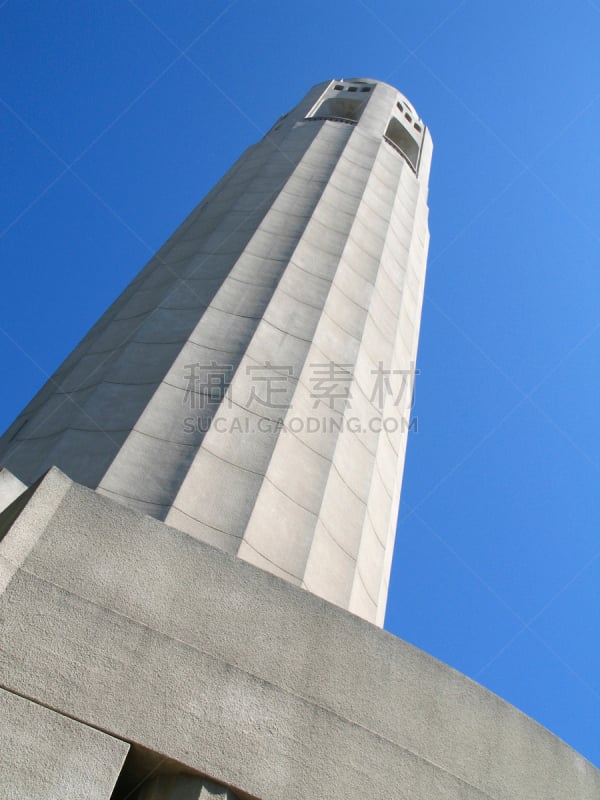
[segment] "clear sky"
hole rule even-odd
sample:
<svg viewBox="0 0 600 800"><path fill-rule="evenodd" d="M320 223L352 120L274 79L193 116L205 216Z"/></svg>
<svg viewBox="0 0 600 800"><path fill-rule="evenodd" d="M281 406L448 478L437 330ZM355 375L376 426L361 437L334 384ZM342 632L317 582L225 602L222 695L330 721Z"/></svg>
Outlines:
<svg viewBox="0 0 600 800"><path fill-rule="evenodd" d="M435 147L430 189L431 244L416 388L418 431L410 437L386 628L498 692L600 766L600 543L599 528L600 262L598 206L600 108L598 101L600 6L591 0L462 0L369 0L278 2L271 0L89 0L0 0L0 123L2 131L0 225L0 359L3 383L0 398L0 427L5 428L108 305L229 166L317 81L362 75L388 81L405 93L431 130Z"/></svg>

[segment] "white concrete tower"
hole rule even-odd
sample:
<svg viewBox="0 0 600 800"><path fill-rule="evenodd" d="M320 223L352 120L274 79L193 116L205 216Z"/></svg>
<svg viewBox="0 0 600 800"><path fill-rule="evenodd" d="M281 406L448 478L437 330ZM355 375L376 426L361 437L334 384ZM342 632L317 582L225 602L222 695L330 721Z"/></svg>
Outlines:
<svg viewBox="0 0 600 800"><path fill-rule="evenodd" d="M427 187L432 147L428 131L406 98L391 86L365 78L320 83L235 164L114 303L0 440L0 463L28 485L54 464L76 481L271 572L377 624L383 624L410 410L428 243Z"/></svg>

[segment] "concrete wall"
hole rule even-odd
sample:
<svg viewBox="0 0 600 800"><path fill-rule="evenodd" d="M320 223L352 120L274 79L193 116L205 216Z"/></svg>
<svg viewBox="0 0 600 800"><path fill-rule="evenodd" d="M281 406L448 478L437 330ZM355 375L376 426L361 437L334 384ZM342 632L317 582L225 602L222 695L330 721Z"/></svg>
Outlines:
<svg viewBox="0 0 600 800"><path fill-rule="evenodd" d="M9 471L5 467L0 470L0 511L4 510L10 504L20 495L26 490L27 486Z"/></svg>
<svg viewBox="0 0 600 800"><path fill-rule="evenodd" d="M355 79L319 84L257 144L249 149L168 241L14 423L0 442L0 461L29 484L54 464L79 482L255 564L375 623L383 624L411 402L428 244L427 186L432 144L424 125L398 90L381 82ZM409 128L421 153L418 174L384 137L390 118ZM356 124L318 117L326 102L363 104ZM210 393L206 383L220 375L227 393Z"/></svg>
<svg viewBox="0 0 600 800"><path fill-rule="evenodd" d="M0 797L4 800L109 800L129 747L126 743L5 690L0 689Z"/></svg>
<svg viewBox="0 0 600 800"><path fill-rule="evenodd" d="M600 775L590 764L540 726L472 681L365 621L266 572L80 486L53 470L30 495L16 519L10 507L0 519L0 556L5 586L0 603L0 685L121 739L147 748L232 789L234 794L269 800L357 800L387 798L420 800L595 800L600 796Z"/></svg>

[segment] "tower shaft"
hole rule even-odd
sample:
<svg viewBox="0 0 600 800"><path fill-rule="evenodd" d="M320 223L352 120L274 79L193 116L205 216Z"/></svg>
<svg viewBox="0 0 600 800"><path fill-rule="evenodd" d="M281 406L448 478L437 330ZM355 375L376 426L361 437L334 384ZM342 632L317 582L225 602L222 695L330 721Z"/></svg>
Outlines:
<svg viewBox="0 0 600 800"><path fill-rule="evenodd" d="M318 85L258 143L249 148L109 309L10 428L0 443L0 462L28 484L54 464L77 481L261 567L377 624L383 623L412 396L428 241L427 185L432 139L406 99L387 84L352 79Z"/></svg>

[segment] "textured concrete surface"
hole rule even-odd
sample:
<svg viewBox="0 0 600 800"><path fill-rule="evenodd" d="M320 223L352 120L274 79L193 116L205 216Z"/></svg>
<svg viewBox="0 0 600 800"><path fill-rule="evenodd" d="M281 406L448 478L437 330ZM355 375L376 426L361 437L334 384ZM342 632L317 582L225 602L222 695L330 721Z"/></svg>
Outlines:
<svg viewBox="0 0 600 800"><path fill-rule="evenodd" d="M9 471L5 468L0 469L0 512L9 505L27 489L27 486Z"/></svg>
<svg viewBox="0 0 600 800"><path fill-rule="evenodd" d="M406 98L387 84L360 78L319 84L235 164L100 320L0 441L0 461L29 484L54 464L80 482L269 571L371 621L383 624L412 394L409 374L415 365L428 244L427 188L432 148L430 134ZM208 395L207 382L220 370L227 396ZM276 392L276 403L266 396L268 380ZM198 366L190 391L189 365Z"/></svg>
<svg viewBox="0 0 600 800"><path fill-rule="evenodd" d="M5 800L109 800L129 747L126 743L0 688L0 797Z"/></svg>
<svg viewBox="0 0 600 800"><path fill-rule="evenodd" d="M359 800L390 797L409 800L591 800L600 797L600 774L575 752L523 714L458 673L367 622L283 580L79 485L53 469L23 503L17 516L8 509L0 518L0 558L4 566L5 589L0 602L0 684L112 735L148 749L231 788L235 794L268 800Z"/></svg>

